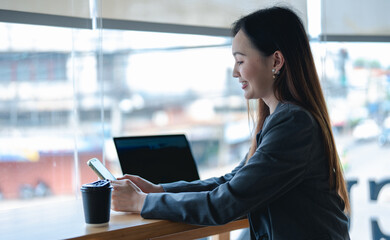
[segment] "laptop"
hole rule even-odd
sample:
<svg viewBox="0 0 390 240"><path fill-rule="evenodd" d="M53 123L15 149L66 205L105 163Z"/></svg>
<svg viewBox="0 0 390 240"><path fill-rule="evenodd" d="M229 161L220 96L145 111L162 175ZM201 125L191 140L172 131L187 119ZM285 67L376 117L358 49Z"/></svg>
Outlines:
<svg viewBox="0 0 390 240"><path fill-rule="evenodd" d="M174 135L163 135L141 136L115 137L113 139L123 174L131 174L140 176L143 178L156 184L161 183L167 183L182 180L188 181L199 180L199 176L196 164L186 137L184 134L176 134Z"/></svg>

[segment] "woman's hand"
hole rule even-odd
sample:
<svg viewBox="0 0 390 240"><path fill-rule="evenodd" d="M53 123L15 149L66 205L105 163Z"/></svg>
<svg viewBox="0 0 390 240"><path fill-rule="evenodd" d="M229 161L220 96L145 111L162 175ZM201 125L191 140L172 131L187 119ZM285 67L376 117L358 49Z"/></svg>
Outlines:
<svg viewBox="0 0 390 240"><path fill-rule="evenodd" d="M162 187L162 186L154 184L140 177L139 176L126 174L122 177L118 178L118 180L123 180L127 179L134 183L136 185L145 193L153 193L164 192L164 190Z"/></svg>
<svg viewBox="0 0 390 240"><path fill-rule="evenodd" d="M113 188L111 203L111 207L114 211L131 212L135 212L140 213L142 209L147 194L141 191L141 190L138 186L128 179L121 180L111 181Z"/></svg>

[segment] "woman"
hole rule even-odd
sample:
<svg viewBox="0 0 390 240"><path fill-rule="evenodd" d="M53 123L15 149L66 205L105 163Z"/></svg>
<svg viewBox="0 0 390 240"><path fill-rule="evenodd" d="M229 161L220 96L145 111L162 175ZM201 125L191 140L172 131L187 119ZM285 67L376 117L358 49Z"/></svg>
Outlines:
<svg viewBox="0 0 390 240"><path fill-rule="evenodd" d="M235 60L233 75L240 81L246 99L256 99L258 103L256 122L256 134L253 138L250 150L246 157L232 172L221 177L191 182L179 182L156 185L136 176L127 175L117 181L113 181L112 208L118 211L140 212L144 218L166 219L194 224L209 225L224 224L245 215L249 218L252 239L349 239L348 228L348 220L345 213L349 211L348 197L325 103L307 37L302 23L295 13L288 9L279 7L274 7L255 12L238 20L234 25L232 49Z"/></svg>

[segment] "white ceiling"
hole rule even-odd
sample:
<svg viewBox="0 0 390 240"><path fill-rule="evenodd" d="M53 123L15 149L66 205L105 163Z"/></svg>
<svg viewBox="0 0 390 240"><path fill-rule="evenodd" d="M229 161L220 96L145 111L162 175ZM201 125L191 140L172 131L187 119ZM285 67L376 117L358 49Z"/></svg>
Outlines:
<svg viewBox="0 0 390 240"><path fill-rule="evenodd" d="M28 12L87 18L89 18L95 14L104 18L120 20L128 20L161 23L179 24L196 26L200 26L224 28L230 28L231 24L241 16L261 8L278 4L288 5L296 10L306 24L306 0L283 0L279 1L269 0L11 0L0 0L0 9L12 10Z"/></svg>
<svg viewBox="0 0 390 240"><path fill-rule="evenodd" d="M368 36L390 36L390 0L377 0L373 1L367 0L322 0L322 21L321 27L323 35L345 35Z"/></svg>
<svg viewBox="0 0 390 240"><path fill-rule="evenodd" d="M65 16L88 18L95 15L109 19L124 20L197 26L223 28L229 28L236 19L257 9L275 5L286 5L293 8L300 15L306 27L308 25L308 9L307 2L312 1L321 4L318 18L320 22L319 27L322 35L361 36L379 36L390 37L390 0L384 0L313 0L284 0L280 1L266 0L0 0L0 9Z"/></svg>

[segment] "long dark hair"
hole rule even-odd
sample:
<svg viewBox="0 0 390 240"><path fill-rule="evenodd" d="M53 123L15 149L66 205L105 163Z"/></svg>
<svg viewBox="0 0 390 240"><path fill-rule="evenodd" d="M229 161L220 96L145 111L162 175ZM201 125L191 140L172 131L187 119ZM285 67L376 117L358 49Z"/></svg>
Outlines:
<svg viewBox="0 0 390 240"><path fill-rule="evenodd" d="M240 19L233 24L232 33L234 37L241 30L245 33L255 48L264 56L269 56L276 51L280 51L283 55L285 60L284 64L274 82L274 92L277 99L281 102L289 102L300 106L309 111L314 117L318 123L321 129L329 164L329 182L331 189L335 189L344 201L346 211L350 212L350 206L342 169L336 147L326 103L322 91L318 75L315 66L308 39L303 25L300 19L292 10L282 7L273 7L257 11ZM265 118L270 114L269 109L262 99L259 99L257 115L255 121L255 131L258 132L262 129ZM253 155L256 149L257 145L255 136L253 136L250 150L248 155L248 159Z"/></svg>

